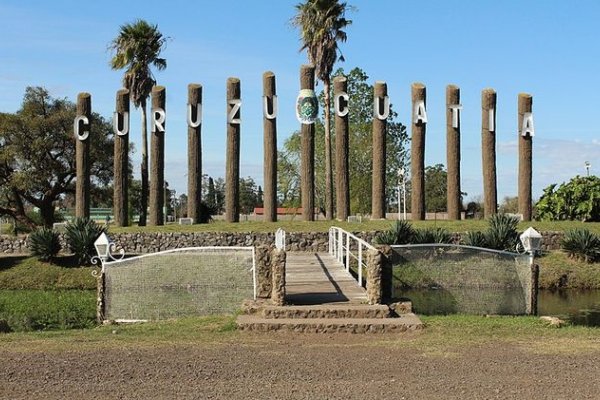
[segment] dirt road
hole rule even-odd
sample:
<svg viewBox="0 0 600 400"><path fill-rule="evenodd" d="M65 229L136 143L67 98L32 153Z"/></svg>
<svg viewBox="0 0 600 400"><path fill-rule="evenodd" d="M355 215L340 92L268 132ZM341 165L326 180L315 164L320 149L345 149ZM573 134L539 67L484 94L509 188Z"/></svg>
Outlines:
<svg viewBox="0 0 600 400"><path fill-rule="evenodd" d="M8 399L349 399L600 399L600 351L588 351L570 353L534 351L521 345L504 343L445 350L406 346L397 338L370 336L337 336L275 334L262 336L242 334L221 343L209 343L148 346L129 344L120 349L101 350L74 344L66 350L31 351L0 349L0 398Z"/></svg>

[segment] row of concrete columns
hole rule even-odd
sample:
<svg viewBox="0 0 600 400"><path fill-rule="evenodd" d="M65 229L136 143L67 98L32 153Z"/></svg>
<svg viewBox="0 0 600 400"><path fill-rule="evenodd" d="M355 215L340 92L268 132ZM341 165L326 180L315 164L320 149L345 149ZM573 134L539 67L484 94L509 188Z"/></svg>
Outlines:
<svg viewBox="0 0 600 400"><path fill-rule="evenodd" d="M264 220L270 222L277 220L277 100L275 75L269 71L263 75L264 181ZM239 222L239 182L241 123L241 84L238 78L228 78L227 83L227 98L226 209L226 221ZM160 85L152 89L151 136L150 225L161 225L164 220L164 139L166 124L166 89ZM427 118L426 107L426 87L419 82L412 85L411 158L411 213L414 220L425 219L424 161ZM116 226L128 225L128 174L129 92L123 88L117 92L114 122L115 139L114 150L114 217ZM385 218L386 202L386 140L389 103L386 82L375 82L374 89L372 199L372 219ZM345 221L350 213L349 173L348 157L349 149L349 131L347 81L345 77L335 77L334 82L336 149L336 200L337 219ZM202 119L202 85L191 83L188 87L188 216L197 222L200 215L202 167L201 131ZM460 165L460 88L450 84L446 90L447 164L448 172L447 191L448 219L460 219L461 204ZM484 193L484 215L488 216L497 212L496 165L496 94L491 88L482 91L482 154ZM75 121L77 173L76 194L76 216L89 217L90 193L89 126L92 118L91 97L88 93L80 93L77 102L77 116ZM519 210L525 220L531 220L532 134L532 96L520 93L518 114L519 128ZM301 196L304 221L314 221L314 176L315 126L311 123L301 123ZM300 88L314 90L315 82L314 66L304 64L300 70Z"/></svg>

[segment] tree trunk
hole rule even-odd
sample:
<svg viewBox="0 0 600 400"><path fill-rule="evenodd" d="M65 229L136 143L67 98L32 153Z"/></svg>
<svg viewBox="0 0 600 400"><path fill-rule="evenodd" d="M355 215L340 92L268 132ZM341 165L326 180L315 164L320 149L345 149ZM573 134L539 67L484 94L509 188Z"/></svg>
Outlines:
<svg viewBox="0 0 600 400"><path fill-rule="evenodd" d="M147 221L148 199L149 195L148 168L148 150L147 129L146 100L143 100L141 104L141 122L142 142L140 174L141 176L141 189L140 212L138 224L140 226L146 226Z"/></svg>
<svg viewBox="0 0 600 400"><path fill-rule="evenodd" d="M90 145L91 139L87 137L82 140L76 137L76 173L77 177L76 182L76 217L80 217L89 218L90 214ZM77 106L76 116L84 116L88 119L88 124L79 123L79 134L83 135L85 131L91 132L92 115L91 96L89 93L78 93Z"/></svg>
<svg viewBox="0 0 600 400"><path fill-rule="evenodd" d="M314 221L314 131L315 129L314 124L301 124L301 197L303 212L303 219L306 221ZM314 90L314 66L310 65L302 65L300 72L300 85L301 89L307 89Z"/></svg>
<svg viewBox="0 0 600 400"><path fill-rule="evenodd" d="M324 112L325 118L325 191L325 217L328 221L333 219L333 180L332 156L331 133L331 115L330 80L326 79L324 82L324 98L325 108Z"/></svg>
<svg viewBox="0 0 600 400"><path fill-rule="evenodd" d="M114 180L113 207L114 221L116 226L123 227L129 225L128 210L128 174L129 132L129 121L130 101L129 90L122 89L117 92L116 99L116 111L114 125L115 125L114 148ZM121 125L118 121L122 121ZM117 133L117 129L121 134Z"/></svg>
<svg viewBox="0 0 600 400"><path fill-rule="evenodd" d="M347 112L344 116L339 116L335 109L335 132L336 154L336 218L341 221L346 221L350 213L349 169L349 164L348 160L349 156L349 116ZM342 93L347 93L347 77L339 76L334 79L334 97ZM346 108L349 105L345 104Z"/></svg>
<svg viewBox="0 0 600 400"><path fill-rule="evenodd" d="M188 84L188 105L191 109L188 122L188 198L187 209L188 217L193 219L193 223L198 223L203 219L201 215L201 204L202 166L201 130L202 126L201 122L202 98L202 86L198 84ZM197 125L195 127L190 124Z"/></svg>
<svg viewBox="0 0 600 400"><path fill-rule="evenodd" d="M154 122L157 118L157 112L161 110L166 113L166 89L162 86L155 86L152 90L152 126L153 126L151 138L151 169L150 192L150 207L149 224L155 226L164 225L164 199L165 195L164 172L164 148L165 142L166 120L162 123L162 130L159 124Z"/></svg>
<svg viewBox="0 0 600 400"><path fill-rule="evenodd" d="M276 112L276 82L275 75L269 71L263 74L263 96L266 103L263 115L263 124L264 136L263 140L264 154L264 193L263 197L264 201L264 221L271 222L277 221L277 137ZM267 118L267 113L273 117Z"/></svg>
<svg viewBox="0 0 600 400"><path fill-rule="evenodd" d="M44 226L50 228L52 227L55 220L54 217L54 205L52 201L43 201L39 206L39 210Z"/></svg>
<svg viewBox="0 0 600 400"><path fill-rule="evenodd" d="M447 211L448 219L453 220L461 220L461 194L460 171L460 162L461 158L460 149L460 112L455 106L460 105L460 89L454 85L448 85L446 89L446 104L447 158Z"/></svg>
<svg viewBox="0 0 600 400"><path fill-rule="evenodd" d="M229 78L227 81L227 114L228 118L227 131L226 177L226 192L225 196L226 218L226 222L239 222L239 215L240 211L239 200L240 191L239 187L240 143L240 137L241 123L229 120L230 113L235 106L232 101L241 99L241 87L239 78ZM241 111L240 109L232 119L241 119Z"/></svg>
<svg viewBox="0 0 600 400"><path fill-rule="evenodd" d="M484 194L484 217L487 218L497 213L497 189L496 166L496 141L495 137L496 129L496 92L492 89L484 89L482 92L482 155Z"/></svg>
<svg viewBox="0 0 600 400"><path fill-rule="evenodd" d="M411 216L413 220L424 220L425 218L424 173L425 140L426 132L426 124L421 121L417 122L415 106L422 100L426 105L426 89L424 85L420 83L414 83L412 86L412 123L411 156L411 182L412 186L411 203Z"/></svg>
<svg viewBox="0 0 600 400"><path fill-rule="evenodd" d="M528 94L522 93L518 95L518 126L519 130L518 135L519 162L518 191L518 201L519 213L522 214L524 221L531 221L532 215L532 135L529 134L523 135L523 122L525 113L532 113L532 96Z"/></svg>
<svg viewBox="0 0 600 400"><path fill-rule="evenodd" d="M372 177L372 204L371 219L385 219L386 205L386 198L385 194L386 184L386 147L387 119L380 119L374 114L372 125L373 156ZM385 101L384 99L387 95L387 83L379 81L374 85L374 101L379 110L383 109Z"/></svg>

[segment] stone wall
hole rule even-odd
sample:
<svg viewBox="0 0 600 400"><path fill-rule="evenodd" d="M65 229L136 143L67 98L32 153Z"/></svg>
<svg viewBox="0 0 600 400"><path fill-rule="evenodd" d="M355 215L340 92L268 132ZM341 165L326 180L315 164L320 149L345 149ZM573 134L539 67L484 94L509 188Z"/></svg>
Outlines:
<svg viewBox="0 0 600 400"><path fill-rule="evenodd" d="M275 233L254 233L250 232L240 233L188 232L153 233L125 233L117 234L108 232L110 237L118 246L124 247L126 253L133 254L150 253L169 249L199 246L272 246L275 241ZM287 236L286 251L328 252L328 232L288 232ZM27 254L26 237L15 238L11 236L2 235L0 239L0 253L7 254ZM543 238L542 250L555 250L560 248L560 241L563 236L563 232L542 232ZM377 231L371 232L354 232L355 235L372 244ZM61 235L61 242L64 252L67 248L63 233ZM454 234L454 242L460 241L460 234Z"/></svg>

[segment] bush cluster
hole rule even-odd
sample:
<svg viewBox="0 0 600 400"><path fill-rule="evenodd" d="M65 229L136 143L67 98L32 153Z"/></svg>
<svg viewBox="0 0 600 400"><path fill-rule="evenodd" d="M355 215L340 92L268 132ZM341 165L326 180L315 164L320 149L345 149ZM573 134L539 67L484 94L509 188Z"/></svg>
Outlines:
<svg viewBox="0 0 600 400"><path fill-rule="evenodd" d="M584 261L590 263L600 261L600 236L597 235L591 232L587 229L575 229L566 231L561 243L561 247L568 255L570 257L580 261Z"/></svg>
<svg viewBox="0 0 600 400"><path fill-rule="evenodd" d="M107 228L98 224L87 218L76 218L66 224L66 238L69 250L73 253L79 265L89 265L95 254L94 242L101 234L106 232ZM51 261L57 255L61 248L58 233L48 228L43 227L38 229L29 235L27 242L30 250L32 254L42 261Z"/></svg>
<svg viewBox="0 0 600 400"><path fill-rule="evenodd" d="M446 229L438 228L414 229L410 223L404 219L400 221L396 221L389 230L380 233L374 238L375 243L380 244L394 245L411 244L442 243L452 243L452 235Z"/></svg>

